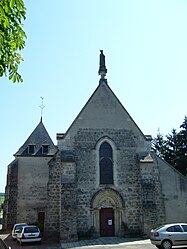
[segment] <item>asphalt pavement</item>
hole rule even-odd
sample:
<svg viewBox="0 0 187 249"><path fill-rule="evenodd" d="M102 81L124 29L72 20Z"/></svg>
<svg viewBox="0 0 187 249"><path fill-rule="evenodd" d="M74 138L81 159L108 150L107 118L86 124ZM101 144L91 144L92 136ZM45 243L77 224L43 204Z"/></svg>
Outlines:
<svg viewBox="0 0 187 249"><path fill-rule="evenodd" d="M99 249L106 248L104 249L111 248L109 249L119 248L117 249L127 248L128 245L128 248L145 248L146 246L147 245L152 246L148 248L156 248L152 245L151 244L149 239L139 238L124 238L114 237L110 237L104 238L102 237L97 239L91 240L81 240L76 242L62 243L61 241L61 248L64 249L87 249L85 248L92 249Z"/></svg>
<svg viewBox="0 0 187 249"><path fill-rule="evenodd" d="M90 240L81 240L76 242L62 243L55 243L48 241L43 241L41 245L32 243L33 244L25 244L21 247L19 244L12 240L11 236L8 234L0 234L0 238L4 240L7 245L11 247L11 249L156 249L156 247L151 244L149 239L139 238L121 238L115 237L105 238L101 238Z"/></svg>

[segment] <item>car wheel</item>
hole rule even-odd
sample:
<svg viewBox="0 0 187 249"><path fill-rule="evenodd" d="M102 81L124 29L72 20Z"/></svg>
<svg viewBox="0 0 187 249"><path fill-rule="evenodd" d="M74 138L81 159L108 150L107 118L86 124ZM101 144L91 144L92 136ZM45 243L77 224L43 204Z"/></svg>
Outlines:
<svg viewBox="0 0 187 249"><path fill-rule="evenodd" d="M172 244L170 240L164 240L162 243L162 248L165 249L171 249L172 248Z"/></svg>

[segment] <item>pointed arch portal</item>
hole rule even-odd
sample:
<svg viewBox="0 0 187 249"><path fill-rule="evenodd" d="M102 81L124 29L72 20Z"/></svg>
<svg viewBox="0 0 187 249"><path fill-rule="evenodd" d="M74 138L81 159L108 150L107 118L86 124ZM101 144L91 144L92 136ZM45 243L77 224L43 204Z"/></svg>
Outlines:
<svg viewBox="0 0 187 249"><path fill-rule="evenodd" d="M122 219L123 202L121 196L115 191L111 189L107 189L99 191L95 194L93 198L91 203L92 223L93 227L95 227L97 235L105 237L118 236L120 232Z"/></svg>

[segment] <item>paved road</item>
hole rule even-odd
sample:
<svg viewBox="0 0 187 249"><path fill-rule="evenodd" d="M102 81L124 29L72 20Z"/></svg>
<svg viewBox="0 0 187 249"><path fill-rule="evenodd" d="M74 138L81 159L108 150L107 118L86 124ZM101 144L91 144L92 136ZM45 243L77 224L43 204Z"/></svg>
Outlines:
<svg viewBox="0 0 187 249"><path fill-rule="evenodd" d="M65 244L64 243L60 244L51 243L43 241L41 245L35 244L28 244L21 246L14 241L12 241L11 237L6 235L0 235L0 238L4 239L5 243L9 246L11 246L11 249L156 249L156 247L151 244L149 240L129 240L129 241L121 239L118 240L117 238L106 240L101 238L96 240L91 241L82 241L73 243L69 243ZM187 247L175 247L173 248L178 248L187 249Z"/></svg>
<svg viewBox="0 0 187 249"><path fill-rule="evenodd" d="M124 249L122 248L131 249L154 249L156 248L152 245L151 244L149 240L139 239L128 239L113 237L109 238L100 238L93 240L84 240L76 242L68 243L61 243L61 247L64 249Z"/></svg>
<svg viewBox="0 0 187 249"><path fill-rule="evenodd" d="M20 246L17 242L12 240L11 236L7 235L4 235L0 234L0 238L2 238L6 244L6 245L11 247L11 249L62 249L60 244L54 243L48 243L50 242L46 243L45 241L40 245L41 244L36 244L32 243L26 244L22 246Z"/></svg>

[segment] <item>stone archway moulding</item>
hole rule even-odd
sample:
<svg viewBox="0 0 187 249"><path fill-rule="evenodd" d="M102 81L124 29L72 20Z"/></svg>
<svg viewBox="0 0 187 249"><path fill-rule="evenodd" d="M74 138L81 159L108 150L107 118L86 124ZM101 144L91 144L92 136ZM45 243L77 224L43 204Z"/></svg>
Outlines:
<svg viewBox="0 0 187 249"><path fill-rule="evenodd" d="M121 227L123 213L124 205L123 201L121 197L115 190L111 189L105 189L98 191L93 197L91 203L91 207L92 225L96 231L96 235L99 236L100 236L100 219L99 215L100 209L105 208L113 208L114 212L115 235L115 236L119 236Z"/></svg>
<svg viewBox="0 0 187 249"><path fill-rule="evenodd" d="M121 197L115 190L111 189L105 189L97 192L92 199L91 206L92 209L99 209L103 207L111 207L115 209L117 208L122 209L124 205L123 206L123 201Z"/></svg>

